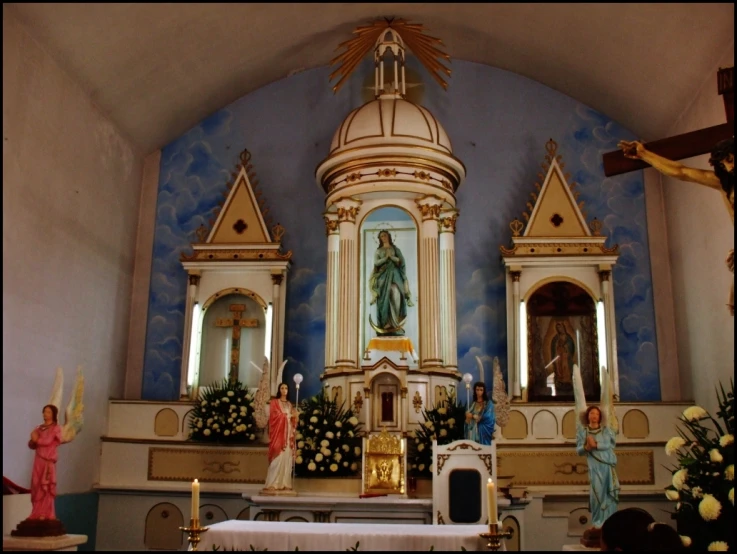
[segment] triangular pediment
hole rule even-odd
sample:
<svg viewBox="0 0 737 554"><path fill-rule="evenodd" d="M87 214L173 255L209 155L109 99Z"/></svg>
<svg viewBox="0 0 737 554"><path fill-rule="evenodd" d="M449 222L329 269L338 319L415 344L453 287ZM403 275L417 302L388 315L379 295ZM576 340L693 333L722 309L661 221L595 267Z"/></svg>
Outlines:
<svg viewBox="0 0 737 554"><path fill-rule="evenodd" d="M250 154L246 151L242 157L240 168L227 197L207 238L206 243L211 244L256 244L270 243L272 240L264 219L264 215L259 205L248 171L251 166L247 164Z"/></svg>
<svg viewBox="0 0 737 554"><path fill-rule="evenodd" d="M547 173L538 194L532 193L535 201L534 206L528 203L528 207L532 206L528 222L522 237L555 238L592 237L591 232L579 205L576 200L577 193L574 193L563 172L563 164L560 160L561 156L555 154L557 146L552 139L545 145L549 153L546 157L547 163L542 166L547 168Z"/></svg>

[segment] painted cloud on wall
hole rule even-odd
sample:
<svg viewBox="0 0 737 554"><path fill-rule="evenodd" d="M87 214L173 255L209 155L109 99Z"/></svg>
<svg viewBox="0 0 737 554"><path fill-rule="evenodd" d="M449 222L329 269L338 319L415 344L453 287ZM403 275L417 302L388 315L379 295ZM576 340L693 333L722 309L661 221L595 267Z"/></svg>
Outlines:
<svg viewBox="0 0 737 554"><path fill-rule="evenodd" d="M509 222L522 212L544 156L544 144L551 136L559 145L558 150L577 183L589 217L601 219L610 244L618 243L622 254L613 274L617 318L620 389L622 400L656 400L660 398L642 172L605 179L600 155L616 148L616 141L634 136L600 114L534 81L491 67L455 60L453 80L447 93L428 86L424 104L442 122L453 142L454 154L465 163L469 176L458 192L459 217L456 238L457 322L459 370L478 377L475 355L486 359L485 380L491 381L490 358L497 355L506 374L507 347L504 267L497 247L510 244ZM194 230L212 217L241 150L248 148L271 214L286 227L285 248L294 251L293 265L287 277L286 358L285 380L300 371L305 378L299 397L317 393L324 364L326 254L327 246L323 224L324 194L314 182L314 168L328 154L330 139L345 115L360 103L360 85L346 87L337 97L329 92L326 67L289 77L249 94L202 122L162 151L144 365L143 399L174 399L178 398L186 275L178 259L194 239Z"/></svg>

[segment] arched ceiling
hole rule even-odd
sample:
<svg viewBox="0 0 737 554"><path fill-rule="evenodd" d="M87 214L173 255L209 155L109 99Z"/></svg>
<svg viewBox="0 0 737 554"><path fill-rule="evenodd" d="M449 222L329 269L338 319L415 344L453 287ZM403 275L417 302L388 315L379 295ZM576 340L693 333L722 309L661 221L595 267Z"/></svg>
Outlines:
<svg viewBox="0 0 737 554"><path fill-rule="evenodd" d="M734 4L523 4L406 3L382 4L156 4L44 4L24 3L8 7L30 33L84 89L95 103L144 154L166 145L207 116L249 92L297 71L327 65L334 55L337 45L351 37L352 29L378 18L394 16L425 25L428 33L442 39L451 58L478 62L524 75L564 93L609 116L647 140L665 137L680 114L688 107L701 87L712 83L716 94L716 69L734 46Z"/></svg>

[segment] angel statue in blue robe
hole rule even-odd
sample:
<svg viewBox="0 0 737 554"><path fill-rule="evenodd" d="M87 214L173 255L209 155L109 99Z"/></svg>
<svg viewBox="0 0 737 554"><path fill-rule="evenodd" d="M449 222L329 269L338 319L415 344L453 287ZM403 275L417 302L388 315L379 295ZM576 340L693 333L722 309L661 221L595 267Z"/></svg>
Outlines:
<svg viewBox="0 0 737 554"><path fill-rule="evenodd" d="M616 470L617 458L614 450L618 431L618 423L614 410L613 395L609 372L602 366L601 406L587 406L579 367L574 363L573 380L577 418L576 451L578 455L586 457L590 484L589 509L592 515L592 527L586 530L581 541L584 546L598 546L600 530L605 520L617 511L619 498L620 486Z"/></svg>
<svg viewBox="0 0 737 554"><path fill-rule="evenodd" d="M494 381L490 399L483 379L484 369L480 358L476 357L477 363L479 367L480 381L473 386L473 400L467 410L464 431L464 435L467 440L471 440L483 445L491 445L497 422L497 409L501 405L504 421L498 421L503 426L506 422L506 417L508 413L508 400L505 389L498 358L494 357Z"/></svg>

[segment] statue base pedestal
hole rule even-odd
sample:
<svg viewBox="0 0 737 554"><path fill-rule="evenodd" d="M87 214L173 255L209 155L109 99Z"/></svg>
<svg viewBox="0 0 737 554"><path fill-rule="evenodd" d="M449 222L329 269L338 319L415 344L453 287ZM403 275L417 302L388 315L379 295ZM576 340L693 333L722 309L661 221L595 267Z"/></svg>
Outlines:
<svg viewBox="0 0 737 554"><path fill-rule="evenodd" d="M66 531L61 521L57 519L26 519L19 523L16 529L11 531L11 536L16 537L53 537L66 535Z"/></svg>
<svg viewBox="0 0 737 554"><path fill-rule="evenodd" d="M3 540L3 550L22 551L77 551L79 545L87 543L88 538L86 535L64 534L65 535L53 537L21 537L4 535Z"/></svg>
<svg viewBox="0 0 737 554"><path fill-rule="evenodd" d="M597 528L590 528L585 530L583 536L580 540L581 545L588 548L600 548L601 533L601 529Z"/></svg>
<svg viewBox="0 0 737 554"><path fill-rule="evenodd" d="M297 496L297 492L291 489L278 490L274 489L270 490L262 489L259 494L263 496L278 496L293 497Z"/></svg>

